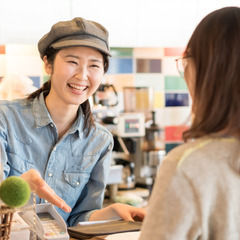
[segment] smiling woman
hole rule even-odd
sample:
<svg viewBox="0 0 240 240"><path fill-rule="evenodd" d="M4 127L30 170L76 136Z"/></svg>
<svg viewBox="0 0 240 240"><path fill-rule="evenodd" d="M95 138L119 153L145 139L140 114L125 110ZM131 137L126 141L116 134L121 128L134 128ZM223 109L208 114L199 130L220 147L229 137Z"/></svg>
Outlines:
<svg viewBox="0 0 240 240"><path fill-rule="evenodd" d="M70 21L59 22L52 26L51 30L41 38L38 44L40 55L44 63L45 69L50 76L49 80L39 89L33 93L26 99L0 103L0 129L1 159L4 163L4 169L5 177L15 175L20 176L28 182L30 186L38 195L37 202L41 203L46 200L57 206L57 210L69 226L76 225L79 221L98 220L103 220L111 218L122 218L126 220L143 219L146 212L142 209L122 204L114 204L102 209L104 190L107 182L113 145L113 139L111 133L102 126L94 122L88 99L98 88L108 68L110 52L108 42L108 31L98 23L81 18L75 18Z"/></svg>

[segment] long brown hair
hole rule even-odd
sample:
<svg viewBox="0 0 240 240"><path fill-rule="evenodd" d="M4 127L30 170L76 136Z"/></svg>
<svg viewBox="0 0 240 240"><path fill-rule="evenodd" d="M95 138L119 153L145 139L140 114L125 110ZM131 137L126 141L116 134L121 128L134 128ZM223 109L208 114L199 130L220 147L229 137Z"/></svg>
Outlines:
<svg viewBox="0 0 240 240"><path fill-rule="evenodd" d="M84 129L86 129L86 135L88 136L90 132L91 128L95 126L93 113L92 115L90 104L89 101L90 100L87 100L80 105L83 111L84 117L85 115L84 122ZM51 79L48 80L48 81L43 84L41 88L31 94L26 98L29 100L31 100L37 97L38 99L42 92L48 92L47 95L50 91L51 87ZM46 50L45 54L47 57L48 63L52 65L52 69L54 70L54 62L56 55L60 50L61 49L55 49L50 47ZM104 73L106 73L108 69L109 65L109 58L106 54L102 53L101 53L103 57L104 63Z"/></svg>
<svg viewBox="0 0 240 240"><path fill-rule="evenodd" d="M193 99L193 111L195 115L193 122L189 129L183 135L184 140L192 138L197 138L207 134L216 133L225 129L225 134L231 134L236 133L240 134L240 8L236 7L227 7L215 11L209 14L198 24L189 41L185 52L185 56L190 56L194 64L196 72L196 80Z"/></svg>

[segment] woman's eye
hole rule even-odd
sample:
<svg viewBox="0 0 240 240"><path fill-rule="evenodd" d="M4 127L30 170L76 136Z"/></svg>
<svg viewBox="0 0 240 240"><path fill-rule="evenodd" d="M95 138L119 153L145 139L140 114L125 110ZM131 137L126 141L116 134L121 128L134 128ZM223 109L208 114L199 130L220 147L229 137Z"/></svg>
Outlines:
<svg viewBox="0 0 240 240"><path fill-rule="evenodd" d="M99 66L94 64L90 66L94 68L99 68Z"/></svg>
<svg viewBox="0 0 240 240"><path fill-rule="evenodd" d="M68 63L71 63L77 65L77 62L73 61L68 61Z"/></svg>

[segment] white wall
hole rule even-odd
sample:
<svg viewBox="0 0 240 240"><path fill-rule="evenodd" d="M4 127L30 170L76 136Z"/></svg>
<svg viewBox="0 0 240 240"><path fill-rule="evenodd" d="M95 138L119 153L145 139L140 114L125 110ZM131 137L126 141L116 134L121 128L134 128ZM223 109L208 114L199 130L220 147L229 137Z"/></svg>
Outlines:
<svg viewBox="0 0 240 240"><path fill-rule="evenodd" d="M240 6L240 0L0 0L0 44L17 43L37 44L38 40L46 33L55 22L62 20L67 20L76 16L80 16L88 19L98 21L108 28L110 33L110 46L115 47L166 47L185 46L192 32L201 18L211 11L221 7L233 5Z"/></svg>

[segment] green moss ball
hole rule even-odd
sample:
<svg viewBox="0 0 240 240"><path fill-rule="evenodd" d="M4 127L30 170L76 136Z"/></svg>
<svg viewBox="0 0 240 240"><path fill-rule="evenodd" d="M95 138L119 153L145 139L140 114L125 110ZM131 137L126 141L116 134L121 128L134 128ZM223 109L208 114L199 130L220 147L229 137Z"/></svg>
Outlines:
<svg viewBox="0 0 240 240"><path fill-rule="evenodd" d="M29 185L27 181L26 181L20 177L14 176L10 176L3 181L0 187L0 197L4 203L10 207L14 208L15 207L20 207L25 205L29 200L31 194L31 190Z"/></svg>

